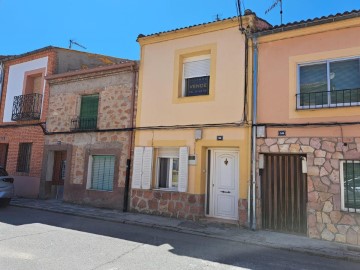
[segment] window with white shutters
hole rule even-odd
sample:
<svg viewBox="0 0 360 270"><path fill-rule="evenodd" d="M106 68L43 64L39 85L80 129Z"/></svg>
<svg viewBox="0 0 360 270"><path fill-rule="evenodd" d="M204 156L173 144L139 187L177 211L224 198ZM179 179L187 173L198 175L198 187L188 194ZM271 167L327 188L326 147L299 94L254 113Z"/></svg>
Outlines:
<svg viewBox="0 0 360 270"><path fill-rule="evenodd" d="M150 147L135 147L134 151L134 155L132 183L132 188L139 189L151 189L152 172L152 168L155 167L155 175L156 179L155 188L173 190L181 192L187 192L188 180L188 147L172 148L157 148L155 152L155 158L153 163L154 148Z"/></svg>
<svg viewBox="0 0 360 270"><path fill-rule="evenodd" d="M183 62L183 96L187 97L188 96L194 96L209 95L210 73L210 66L211 62L210 55L201 56L185 58Z"/></svg>
<svg viewBox="0 0 360 270"><path fill-rule="evenodd" d="M91 172L91 180L90 189L100 190L107 191L112 191L113 189L114 180L115 162L115 156L111 155L92 155Z"/></svg>

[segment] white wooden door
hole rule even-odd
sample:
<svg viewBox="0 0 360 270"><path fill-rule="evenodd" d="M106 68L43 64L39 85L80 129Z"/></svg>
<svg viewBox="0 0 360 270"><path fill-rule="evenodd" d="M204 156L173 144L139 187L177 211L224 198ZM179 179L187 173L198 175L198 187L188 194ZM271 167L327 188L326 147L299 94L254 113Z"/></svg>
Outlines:
<svg viewBox="0 0 360 270"><path fill-rule="evenodd" d="M237 220L238 218L238 204L239 170L239 155L238 151L224 150L213 150L212 157L212 163L211 178L212 186L211 199L212 211L210 211L214 217Z"/></svg>

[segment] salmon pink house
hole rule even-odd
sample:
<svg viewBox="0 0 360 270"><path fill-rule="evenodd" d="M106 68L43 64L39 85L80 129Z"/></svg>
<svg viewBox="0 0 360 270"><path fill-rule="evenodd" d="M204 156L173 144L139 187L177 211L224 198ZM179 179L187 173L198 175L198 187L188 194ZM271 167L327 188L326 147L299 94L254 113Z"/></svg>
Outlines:
<svg viewBox="0 0 360 270"><path fill-rule="evenodd" d="M255 34L253 39L258 53L258 61L254 63L258 76L254 91L257 95L257 188L257 217L258 225L265 229L303 234L313 238L360 245L360 75L360 11L353 11L312 20L297 22L272 28Z"/></svg>

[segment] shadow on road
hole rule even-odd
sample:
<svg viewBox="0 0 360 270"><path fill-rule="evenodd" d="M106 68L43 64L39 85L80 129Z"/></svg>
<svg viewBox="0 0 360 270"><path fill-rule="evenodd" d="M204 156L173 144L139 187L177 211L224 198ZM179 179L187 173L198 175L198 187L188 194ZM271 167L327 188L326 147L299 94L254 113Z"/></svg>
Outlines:
<svg viewBox="0 0 360 270"><path fill-rule="evenodd" d="M230 265L248 269L325 269L337 269L342 268L349 269L349 262L334 260L292 252L278 250L235 242L222 240L187 234L139 226L130 225L87 218L38 210L10 206L6 208L0 208L0 223L5 223L10 225L19 226L30 224L41 224L93 234L145 244L159 247L163 245L169 247L168 251L176 255L190 257L212 262ZM359 264L354 264L355 269L360 269ZM309 266L309 262L311 262L311 267L304 267L305 265Z"/></svg>

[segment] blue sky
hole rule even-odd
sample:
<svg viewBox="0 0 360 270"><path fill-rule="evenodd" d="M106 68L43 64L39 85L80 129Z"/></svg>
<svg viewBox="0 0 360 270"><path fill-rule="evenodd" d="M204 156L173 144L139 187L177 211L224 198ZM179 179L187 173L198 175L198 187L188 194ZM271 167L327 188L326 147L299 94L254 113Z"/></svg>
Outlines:
<svg viewBox="0 0 360 270"><path fill-rule="evenodd" d="M97 53L131 59L139 59L139 47L136 41L138 34L148 34L211 21L215 19L218 13L221 19L236 15L235 0L99 0L0 0L1 33L0 38L0 55L20 54L50 45L61 47L68 47L70 38L87 47L87 52ZM283 18L284 23L328 15L360 8L360 0L283 0L283 7L284 11ZM253 10L260 17L275 25L280 24L279 7L265 15L265 11L276 0L243 0L244 8ZM77 46L73 49L84 50Z"/></svg>

